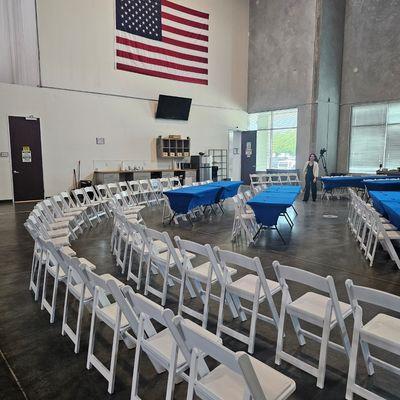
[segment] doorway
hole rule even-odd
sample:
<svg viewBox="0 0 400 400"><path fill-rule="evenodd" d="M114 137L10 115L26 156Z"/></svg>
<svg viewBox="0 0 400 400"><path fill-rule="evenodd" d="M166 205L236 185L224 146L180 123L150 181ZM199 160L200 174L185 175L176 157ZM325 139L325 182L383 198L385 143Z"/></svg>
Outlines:
<svg viewBox="0 0 400 400"><path fill-rule="evenodd" d="M256 171L256 149L257 131L244 131L241 135L241 179L246 185L250 185L250 174L254 174Z"/></svg>
<svg viewBox="0 0 400 400"><path fill-rule="evenodd" d="M11 154L13 183L14 199L15 202L40 200L44 198L43 171L41 143L40 120L35 118L30 118L9 116L9 126Z"/></svg>

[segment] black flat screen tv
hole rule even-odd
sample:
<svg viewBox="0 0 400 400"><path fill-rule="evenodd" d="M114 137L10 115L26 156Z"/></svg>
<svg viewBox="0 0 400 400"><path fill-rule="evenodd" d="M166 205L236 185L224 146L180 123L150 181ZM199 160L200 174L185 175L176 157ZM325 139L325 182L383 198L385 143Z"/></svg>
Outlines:
<svg viewBox="0 0 400 400"><path fill-rule="evenodd" d="M189 116L192 99L172 96L163 95L159 95L158 105L156 115L157 120L158 119L183 120L188 120Z"/></svg>

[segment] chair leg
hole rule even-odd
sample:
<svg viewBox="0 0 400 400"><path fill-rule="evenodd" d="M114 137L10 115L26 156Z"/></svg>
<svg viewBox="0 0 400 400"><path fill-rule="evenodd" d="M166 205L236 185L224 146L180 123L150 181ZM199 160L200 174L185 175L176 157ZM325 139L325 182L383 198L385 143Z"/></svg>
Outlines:
<svg viewBox="0 0 400 400"><path fill-rule="evenodd" d="M328 347L330 332L330 325L332 309L332 305L329 299L326 309L321 340L321 345L320 349L318 370L317 385L320 389L324 388L325 375L326 371L326 362Z"/></svg>
<svg viewBox="0 0 400 400"><path fill-rule="evenodd" d="M360 333L359 332L359 328L361 321L361 314L360 309L356 309L354 317L355 322L354 323L354 327L352 343L349 366L348 376L346 388L346 394L345 396L346 400L353 400L353 388L355 384L356 375L357 369L357 359Z"/></svg>
<svg viewBox="0 0 400 400"><path fill-rule="evenodd" d="M138 340L137 340L135 353L134 364L133 374L132 379L131 400L137 400L138 398L138 394L139 372L139 367L141 348L141 342L144 332L144 325L142 317L139 322L138 334L137 336Z"/></svg>
<svg viewBox="0 0 400 400"><path fill-rule="evenodd" d="M217 324L217 328L216 335L219 337L221 337L221 328L223 325L224 302L225 303L226 286L224 282L221 286L221 291L219 307Z"/></svg>
<svg viewBox="0 0 400 400"><path fill-rule="evenodd" d="M284 328L285 319L286 311L286 306L288 299L288 293L287 289L284 289L282 298L280 314L278 329L277 344L276 349L275 364L280 365L281 363L281 354L283 350Z"/></svg>
<svg viewBox="0 0 400 400"><path fill-rule="evenodd" d="M96 310L98 299L98 294L96 290L95 295L95 297L93 303L91 322L89 339L88 352L86 369L90 369L92 365L91 360L91 359L93 355L95 336L96 330Z"/></svg>
<svg viewBox="0 0 400 400"><path fill-rule="evenodd" d="M251 354L253 354L254 350L255 337L256 331L256 325L258 313L259 303L259 299L255 298L253 302L253 306L252 311L250 326L249 338L248 351ZM256 296L259 297L259 291L260 290L256 291Z"/></svg>
<svg viewBox="0 0 400 400"><path fill-rule="evenodd" d="M118 351L119 345L120 323L121 315L121 311L118 312L118 313L116 322L114 328L114 332L112 346L112 350L110 366L110 373L108 387L108 391L111 395L114 391L115 379L115 373L117 361Z"/></svg>
<svg viewBox="0 0 400 400"><path fill-rule="evenodd" d="M77 318L76 337L76 341L74 351L77 355L79 353L80 343L81 334L82 326L82 322L84 307L84 303L83 296L82 296L79 302L78 314Z"/></svg>

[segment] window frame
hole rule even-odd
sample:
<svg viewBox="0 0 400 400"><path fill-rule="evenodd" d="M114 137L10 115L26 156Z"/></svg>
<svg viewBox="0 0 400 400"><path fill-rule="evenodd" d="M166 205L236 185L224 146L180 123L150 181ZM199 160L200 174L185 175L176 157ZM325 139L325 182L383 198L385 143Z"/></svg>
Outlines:
<svg viewBox="0 0 400 400"><path fill-rule="evenodd" d="M388 133L388 127L391 126L400 125L400 122L389 123L388 119L390 105L396 104L400 105L400 101L390 101L392 102L387 102L369 103L359 104L351 106L350 121L350 128L348 158L348 169L349 173L360 174L365 173L358 171L351 171L350 167L351 163L351 145L353 132L353 128L372 127L384 127L384 143L382 155L382 168L386 168L387 151ZM353 118L355 109L372 105L381 106L385 107L385 124L372 124L362 125L358 124L353 126Z"/></svg>

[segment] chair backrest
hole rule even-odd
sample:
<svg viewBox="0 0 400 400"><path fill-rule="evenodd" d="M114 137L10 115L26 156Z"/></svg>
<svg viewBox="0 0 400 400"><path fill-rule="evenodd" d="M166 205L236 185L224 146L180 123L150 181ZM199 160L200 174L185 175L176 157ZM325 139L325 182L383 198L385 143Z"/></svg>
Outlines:
<svg viewBox="0 0 400 400"><path fill-rule="evenodd" d="M74 189L72 192L74 198L79 206L82 206L86 204L90 204L90 200L83 189Z"/></svg>
<svg viewBox="0 0 400 400"><path fill-rule="evenodd" d="M363 302L371 304L400 313L400 297L386 292L371 288L360 286L355 285L351 279L347 279L345 283L351 305L352 305L353 309L358 306L358 302Z"/></svg>
<svg viewBox="0 0 400 400"><path fill-rule="evenodd" d="M170 177L169 180L172 187L176 187L176 186L180 187L182 186L179 177L173 176L175 177Z"/></svg>
<svg viewBox="0 0 400 400"><path fill-rule="evenodd" d="M256 273L258 277L258 281L260 285L263 289L265 294L270 292L270 291L262 265L260 259L257 257L251 258L244 255L229 251L219 249L218 247L215 247L214 250L218 260L219 260L226 279L230 279L229 275L227 272L227 267L230 265L238 266L240 267Z"/></svg>
<svg viewBox="0 0 400 400"><path fill-rule="evenodd" d="M102 200L108 199L112 198L112 196L109 191L106 185L104 184L100 184L96 186L96 188L97 192Z"/></svg>
<svg viewBox="0 0 400 400"><path fill-rule="evenodd" d="M129 193L130 189L129 186L126 181L122 181L118 182L118 184L120 192L124 191L128 191Z"/></svg>
<svg viewBox="0 0 400 400"><path fill-rule="evenodd" d="M147 239L148 244L152 262L160 262L164 265L166 262L170 262L171 258L172 258L179 270L182 270L181 260L179 258L176 252L176 250L167 232L159 232L153 229L145 227L143 230L144 235ZM164 257L160 258L158 256L159 253L156 246L153 246L152 243L157 240L161 241L167 245L167 256L165 259Z"/></svg>
<svg viewBox="0 0 400 400"><path fill-rule="evenodd" d="M149 181L153 191L157 192L161 192L162 191L162 187L159 181L159 179L150 179Z"/></svg>
<svg viewBox="0 0 400 400"><path fill-rule="evenodd" d="M128 292L128 294L133 305L138 314L144 314L147 318L152 319L156 321L165 327L165 321L163 315L164 308L156 303L147 298L140 294L136 293L133 294Z"/></svg>
<svg viewBox="0 0 400 400"><path fill-rule="evenodd" d="M325 277L300 269L293 267L281 265L278 261L274 261L272 265L279 282L283 290L288 290L288 286L287 281L293 281L315 289L319 290L328 294L332 301L332 306L338 319L342 320L342 316L336 289L333 277L329 275Z"/></svg>
<svg viewBox="0 0 400 400"><path fill-rule="evenodd" d="M99 199L99 197L96 191L93 186L87 186L89 187L84 187L83 190L86 194L90 201L98 201Z"/></svg>
<svg viewBox="0 0 400 400"><path fill-rule="evenodd" d="M138 194L140 191L140 185L138 181L134 180L127 182L133 194Z"/></svg>
<svg viewBox="0 0 400 400"><path fill-rule="evenodd" d="M167 190L171 188L171 184L169 178L161 178L160 177L159 182L163 190Z"/></svg>
<svg viewBox="0 0 400 400"><path fill-rule="evenodd" d="M76 207L77 205L75 201L72 198L69 192L63 191L65 192L61 192L60 194L66 203L67 203L68 207Z"/></svg>
<svg viewBox="0 0 400 400"><path fill-rule="evenodd" d="M107 188L112 197L115 194L120 192L120 191L119 187L117 183L108 183L107 186Z"/></svg>
<svg viewBox="0 0 400 400"><path fill-rule="evenodd" d="M150 180L145 179L143 180L139 180L139 183L141 191L152 191L152 186L149 181Z"/></svg>
<svg viewBox="0 0 400 400"><path fill-rule="evenodd" d="M185 343L191 354L195 348L199 352L212 358L230 369L241 376L241 371L237 361L236 355L233 351L222 345L220 338L203 328L191 321L182 319L180 322L180 326Z"/></svg>
<svg viewBox="0 0 400 400"><path fill-rule="evenodd" d="M285 281L291 281L299 283L316 289L327 293L331 292L329 287L328 278L332 278L331 276L325 277L294 267L281 265L278 261L274 261L272 265L279 282L283 286L288 283Z"/></svg>
<svg viewBox="0 0 400 400"><path fill-rule="evenodd" d="M223 280L223 272L221 267L211 246L208 244L203 245L192 241L186 240L181 239L179 236L175 236L174 239L183 257L183 263L184 268L193 267L190 260L190 257L188 257L188 252L194 254L202 256L207 258L211 266L208 277L210 280L213 271L221 284Z"/></svg>

